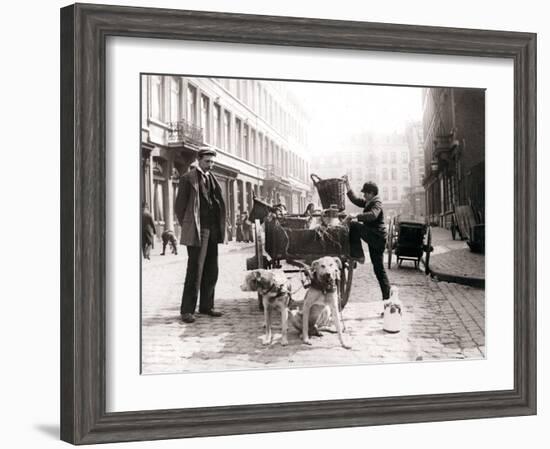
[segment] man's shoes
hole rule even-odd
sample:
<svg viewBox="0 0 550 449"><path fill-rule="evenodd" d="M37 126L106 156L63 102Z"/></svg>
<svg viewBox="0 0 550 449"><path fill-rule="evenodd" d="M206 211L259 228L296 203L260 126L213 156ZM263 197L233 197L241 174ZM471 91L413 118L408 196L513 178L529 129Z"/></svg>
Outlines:
<svg viewBox="0 0 550 449"><path fill-rule="evenodd" d="M214 309L211 309L207 311L199 311L199 313L213 317L221 317L223 314L220 312Z"/></svg>
<svg viewBox="0 0 550 449"><path fill-rule="evenodd" d="M365 257L363 256L359 257L352 257L352 260L360 264L364 264L365 262Z"/></svg>
<svg viewBox="0 0 550 449"><path fill-rule="evenodd" d="M187 323L191 323L195 322L195 318L193 314L189 313L185 313L181 315L181 318L182 322Z"/></svg>

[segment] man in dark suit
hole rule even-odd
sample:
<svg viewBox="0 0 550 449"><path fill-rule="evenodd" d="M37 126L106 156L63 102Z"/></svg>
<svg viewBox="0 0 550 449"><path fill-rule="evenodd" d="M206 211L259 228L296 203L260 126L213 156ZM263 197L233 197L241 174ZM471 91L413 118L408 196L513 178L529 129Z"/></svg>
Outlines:
<svg viewBox="0 0 550 449"><path fill-rule="evenodd" d="M175 204L175 212L181 226L181 234L180 243L187 246L188 258L187 269L180 310L182 321L186 323L191 323L195 321L194 315L198 297L200 291L199 313L215 317L222 316L221 312L214 309L214 301L215 287L218 277L218 244L224 242L226 211L220 185L212 173L216 152L210 149L203 149L198 152L198 165L182 176L179 182L179 188Z"/></svg>
<svg viewBox="0 0 550 449"><path fill-rule="evenodd" d="M347 195L351 202L357 206L363 208L363 213L349 217L358 219L350 222L350 247L351 257L364 264L365 258L361 242L363 239L368 245L370 258L373 266L374 272L380 286L383 300L390 298L390 284L383 263L383 255L387 237L384 219L384 214L381 201L378 195L378 186L373 182L366 182L363 186L362 190L363 198L356 197L352 189L346 176Z"/></svg>

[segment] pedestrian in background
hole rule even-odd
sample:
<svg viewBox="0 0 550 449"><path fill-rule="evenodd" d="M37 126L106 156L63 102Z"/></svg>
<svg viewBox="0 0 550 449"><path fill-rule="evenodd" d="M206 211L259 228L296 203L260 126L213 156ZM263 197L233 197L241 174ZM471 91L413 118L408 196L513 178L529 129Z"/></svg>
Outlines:
<svg viewBox="0 0 550 449"><path fill-rule="evenodd" d="M251 241L251 223L248 218L248 213L249 212L245 211L242 216L242 237L243 241L247 243Z"/></svg>
<svg viewBox="0 0 550 449"><path fill-rule="evenodd" d="M226 218L226 239L225 243L228 244L228 242L232 241L233 238L232 233L232 227L229 215Z"/></svg>
<svg viewBox="0 0 550 449"><path fill-rule="evenodd" d="M236 220L236 241L238 242L242 242L243 240L243 227L242 218L241 214L238 214Z"/></svg>
<svg viewBox="0 0 550 449"><path fill-rule="evenodd" d="M147 203L142 203L142 231L141 229L142 251L143 257L148 260L150 260L150 251L153 245L154 241L154 235L156 234L156 230L153 218L149 210Z"/></svg>
<svg viewBox="0 0 550 449"><path fill-rule="evenodd" d="M303 217L311 217L315 210L315 206L314 203L308 203L305 210L301 215Z"/></svg>
<svg viewBox="0 0 550 449"><path fill-rule="evenodd" d="M347 195L350 201L357 206L363 208L363 213L354 215L350 213L348 220L350 226L350 247L351 257L361 263L364 263L365 259L361 241L364 240L368 246L370 259L372 263L374 272L379 284L381 291L383 300L389 299L390 295L390 284L383 263L383 256L387 237L382 204L380 197L378 195L378 186L373 182L366 182L361 191L364 198L360 198L355 195L350 185L348 177L345 176ZM356 218L357 221L349 221L352 218Z"/></svg>
<svg viewBox="0 0 550 449"><path fill-rule="evenodd" d="M223 243L225 236L225 227L226 211L220 185L212 173L216 152L210 149L203 149L198 152L198 165L180 178L178 193L175 204L175 212L181 226L181 243L187 246L188 257L186 274L180 310L182 321L190 324L196 320L194 316L198 297L200 291L199 313L215 317L222 316L221 312L214 309L215 288L218 278L219 271L218 262L218 244Z"/></svg>

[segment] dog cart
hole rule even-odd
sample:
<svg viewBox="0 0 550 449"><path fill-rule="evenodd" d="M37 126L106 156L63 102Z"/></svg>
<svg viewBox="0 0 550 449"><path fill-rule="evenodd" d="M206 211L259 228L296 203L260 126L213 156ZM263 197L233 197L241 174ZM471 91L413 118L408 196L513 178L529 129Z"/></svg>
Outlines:
<svg viewBox="0 0 550 449"><path fill-rule="evenodd" d="M255 255L247 260L247 269L265 268L263 269L280 268L286 273L296 273L302 277L302 283L307 284L310 266L313 261L321 257L330 256L338 258L340 262L340 279L337 287L341 310L345 307L349 299L352 284L355 262L350 258L349 227L341 221L346 215L340 212L344 209L343 199L328 208L301 215L285 213L283 208L278 205L271 205L259 199L254 197L254 205L249 215L255 224L254 229ZM262 225L265 230L262 234Z"/></svg>
<svg viewBox="0 0 550 449"><path fill-rule="evenodd" d="M419 262L425 252L426 271L428 271L430 254L433 249L431 245L431 228L421 219L412 218L405 220L401 220L398 216L390 220L388 228L387 243L388 258L387 261L389 270L391 267L393 252L396 255L398 268L404 260L411 260L415 263L415 268L419 268Z"/></svg>

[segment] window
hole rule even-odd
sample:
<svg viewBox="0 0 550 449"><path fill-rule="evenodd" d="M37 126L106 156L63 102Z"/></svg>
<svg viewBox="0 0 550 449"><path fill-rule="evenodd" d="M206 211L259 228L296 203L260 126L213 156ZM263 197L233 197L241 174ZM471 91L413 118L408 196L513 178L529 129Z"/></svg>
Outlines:
<svg viewBox="0 0 550 449"><path fill-rule="evenodd" d="M397 170L396 168L392 168L391 171L391 180L393 181L397 180Z"/></svg>
<svg viewBox="0 0 550 449"><path fill-rule="evenodd" d="M396 200L398 199L397 188L398 187L394 186L392 188L392 200Z"/></svg>
<svg viewBox="0 0 550 449"><path fill-rule="evenodd" d="M250 153L251 157L250 160L255 163L259 162L258 161L257 155L256 140L256 134L255 130L250 130Z"/></svg>
<svg viewBox="0 0 550 449"><path fill-rule="evenodd" d="M196 113L197 91L195 87L189 84L187 90L187 120L191 123L196 124L197 120Z"/></svg>
<svg viewBox="0 0 550 449"><path fill-rule="evenodd" d="M180 110L179 106L180 92L180 81L178 78L172 77L170 81L170 121L177 122L180 118Z"/></svg>
<svg viewBox="0 0 550 449"><path fill-rule="evenodd" d="M387 153L385 152L383 152L382 155L382 159L383 163L387 163L388 161Z"/></svg>
<svg viewBox="0 0 550 449"><path fill-rule="evenodd" d="M210 142L210 125L209 121L210 117L209 104L209 98L203 94L201 97L201 122L203 129L203 137L206 142Z"/></svg>
<svg viewBox="0 0 550 449"><path fill-rule="evenodd" d="M388 189L385 185L382 189L383 195L383 200L386 201L389 199L388 196Z"/></svg>
<svg viewBox="0 0 550 449"><path fill-rule="evenodd" d="M408 180L409 176L408 169L407 167L403 167L402 170L402 178L404 181Z"/></svg>
<svg viewBox="0 0 550 449"><path fill-rule="evenodd" d="M382 178L384 181L388 180L388 169L384 167L383 170Z"/></svg>
<svg viewBox="0 0 550 449"><path fill-rule="evenodd" d="M161 82L161 78L158 76L151 76L151 118L158 120L161 120L161 112L162 108L161 103L162 95Z"/></svg>
<svg viewBox="0 0 550 449"><path fill-rule="evenodd" d="M265 165L265 162L263 158L263 143L264 145L263 135L260 133L257 134L258 152L258 157L256 162L260 165Z"/></svg>
<svg viewBox="0 0 550 449"><path fill-rule="evenodd" d="M396 154L395 152L391 152L391 163L396 163Z"/></svg>
<svg viewBox="0 0 550 449"><path fill-rule="evenodd" d="M404 152L401 153L402 159L402 163L407 163L408 161L408 153L404 151Z"/></svg>
<svg viewBox="0 0 550 449"><path fill-rule="evenodd" d="M238 156L242 156L242 150L241 146L242 140L242 132L241 125L242 123L240 119L236 118L235 119L235 145L236 155Z"/></svg>
<svg viewBox="0 0 550 449"><path fill-rule="evenodd" d="M230 122L230 115L229 111L224 111L224 147L226 151L230 152L231 150L231 143Z"/></svg>
<svg viewBox="0 0 550 449"><path fill-rule="evenodd" d="M220 119L221 121L220 112L220 105L216 104L214 104L213 113L213 126L214 128L213 133L214 133L213 137L214 145L218 146L219 148L221 145L221 137L220 139L221 126Z"/></svg>
<svg viewBox="0 0 550 449"><path fill-rule="evenodd" d="M244 158L248 161L252 160L251 159L250 155L249 140L249 129L248 125L244 125L243 130L243 140L244 154Z"/></svg>

